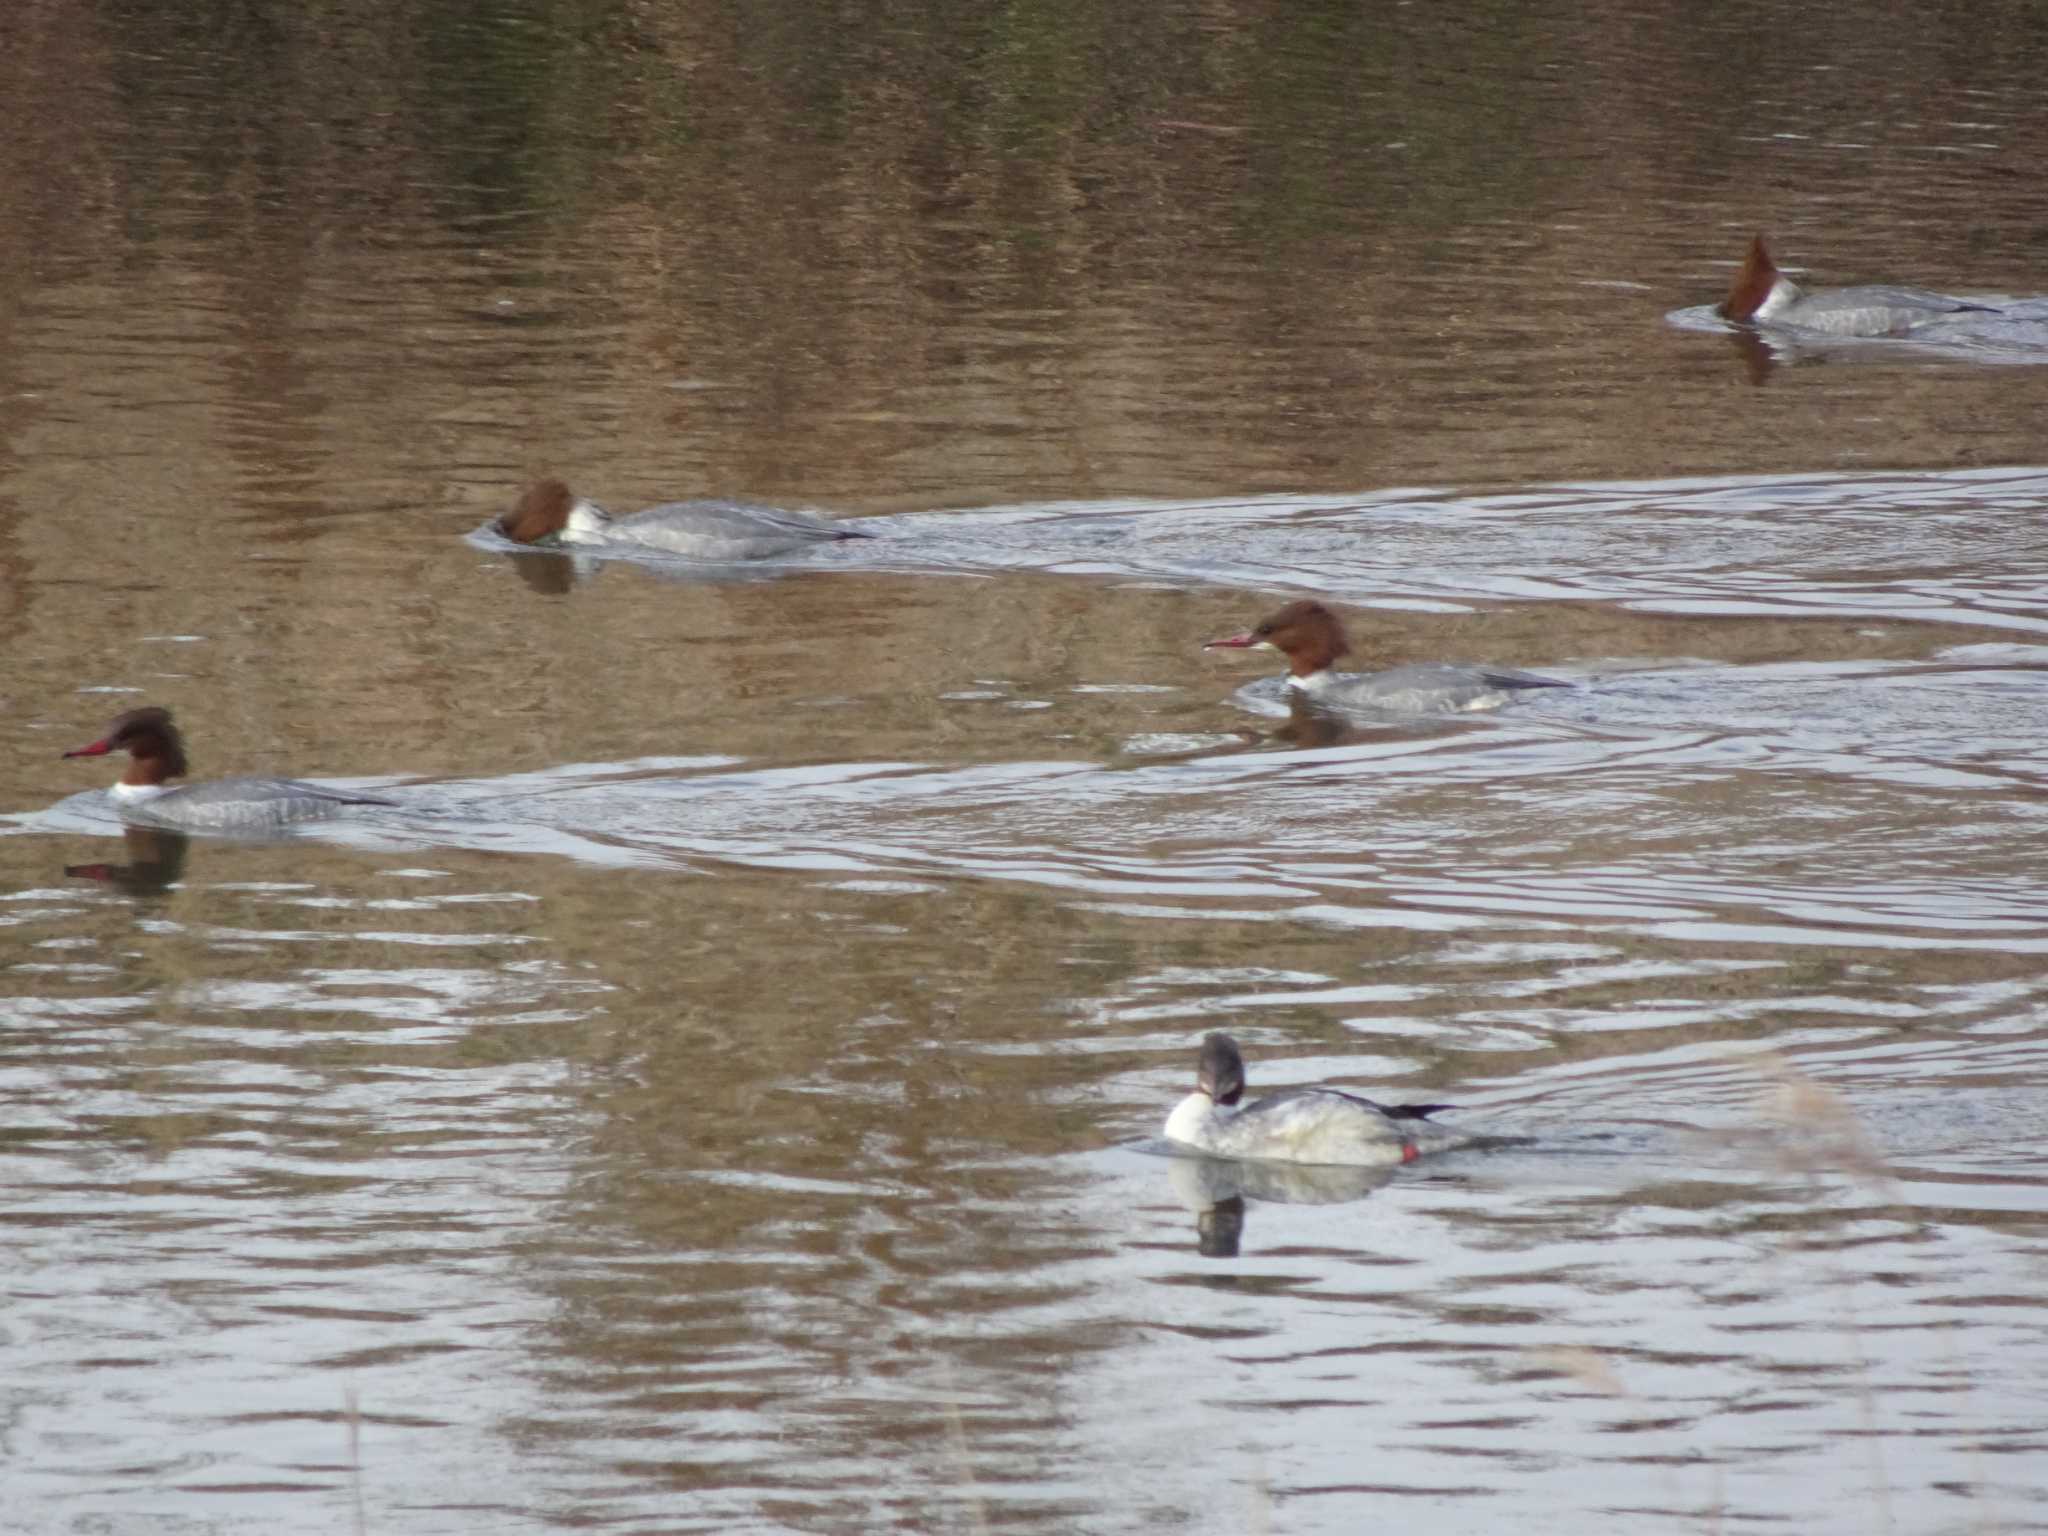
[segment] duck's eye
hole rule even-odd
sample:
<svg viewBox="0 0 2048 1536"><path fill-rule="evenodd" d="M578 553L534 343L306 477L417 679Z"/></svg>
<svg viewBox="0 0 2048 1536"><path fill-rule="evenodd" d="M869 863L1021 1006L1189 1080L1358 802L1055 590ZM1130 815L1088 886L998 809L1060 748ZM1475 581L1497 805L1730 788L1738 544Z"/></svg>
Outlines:
<svg viewBox="0 0 2048 1536"><path fill-rule="evenodd" d="M1256 628L1253 633L1257 637L1263 638L1268 636L1274 631L1274 626L1270 623L1263 623Z"/></svg>

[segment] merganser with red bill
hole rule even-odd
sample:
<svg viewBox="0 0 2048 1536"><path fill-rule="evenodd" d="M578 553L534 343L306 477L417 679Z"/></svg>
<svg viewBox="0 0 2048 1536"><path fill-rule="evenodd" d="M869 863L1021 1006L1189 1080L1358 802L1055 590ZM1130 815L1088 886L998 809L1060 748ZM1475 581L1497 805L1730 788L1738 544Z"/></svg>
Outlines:
<svg viewBox="0 0 2048 1536"><path fill-rule="evenodd" d="M1439 664L1411 665L1371 674L1345 674L1332 671L1333 664L1351 651L1349 642L1338 616L1317 600L1292 601L1248 631L1206 643L1205 648L1277 650L1291 662L1288 686L1306 700L1331 708L1406 713L1478 711L1495 708L1526 691L1572 686L1566 681L1509 669Z"/></svg>
<svg viewBox="0 0 2048 1536"><path fill-rule="evenodd" d="M337 814L352 806L392 806L388 799L325 788L295 780L246 775L181 787L168 782L186 776L188 767L182 735L167 708L146 706L117 715L101 739L63 754L66 759L126 752L131 760L123 778L109 789L110 798L126 818L193 831L260 832Z"/></svg>
<svg viewBox="0 0 2048 1536"><path fill-rule="evenodd" d="M1795 328L1838 337L1898 337L1932 321L1963 313L1999 313L1994 307L1912 287L1874 285L1804 292L1776 267L1760 234L1753 239L1742 269L1727 299L1716 309L1723 319L1740 324Z"/></svg>
<svg viewBox="0 0 2048 1536"><path fill-rule="evenodd" d="M1231 1159L1343 1166L1377 1166L1410 1162L1426 1152L1444 1150L1469 1139L1430 1120L1431 1115L1456 1107L1446 1104L1384 1105L1339 1089L1323 1086L1293 1088L1244 1104L1246 1077L1242 1054L1233 1036L1218 1032L1205 1035L1198 1058L1198 1087L1171 1112L1162 1132L1169 1142L1212 1156Z"/></svg>
<svg viewBox="0 0 2048 1536"><path fill-rule="evenodd" d="M551 548L639 547L711 562L742 562L786 554L817 545L873 535L808 513L722 501L694 501L663 504L617 518L595 503L575 495L564 481L550 478L533 485L493 526L499 534L518 543Z"/></svg>

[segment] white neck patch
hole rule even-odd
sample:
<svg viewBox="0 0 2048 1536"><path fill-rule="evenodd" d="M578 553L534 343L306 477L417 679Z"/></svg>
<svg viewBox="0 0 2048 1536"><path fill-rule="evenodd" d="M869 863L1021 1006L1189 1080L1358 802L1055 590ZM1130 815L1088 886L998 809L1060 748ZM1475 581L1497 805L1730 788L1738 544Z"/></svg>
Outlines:
<svg viewBox="0 0 2048 1536"><path fill-rule="evenodd" d="M605 539L612 519L603 508L586 499L579 498L571 508L559 538L566 542L593 542Z"/></svg>
<svg viewBox="0 0 2048 1536"><path fill-rule="evenodd" d="M1215 1104L1205 1093L1197 1092L1189 1095L1171 1112L1165 1124L1163 1133L1167 1139L1186 1145L1204 1147L1211 1145L1215 1126L1219 1120L1227 1120L1232 1112Z"/></svg>
<svg viewBox="0 0 2048 1536"><path fill-rule="evenodd" d="M1750 318L1754 320L1768 319L1799 302L1804 296L1801 290L1793 283L1781 275L1775 279L1769 292Z"/></svg>

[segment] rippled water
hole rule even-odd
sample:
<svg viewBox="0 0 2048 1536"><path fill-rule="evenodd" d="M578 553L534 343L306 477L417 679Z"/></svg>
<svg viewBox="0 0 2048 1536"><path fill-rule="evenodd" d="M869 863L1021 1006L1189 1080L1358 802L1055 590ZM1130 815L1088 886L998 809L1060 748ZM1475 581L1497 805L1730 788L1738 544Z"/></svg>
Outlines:
<svg viewBox="0 0 2048 1536"><path fill-rule="evenodd" d="M1365 1508L1424 1510L1433 1526L1784 1514L1927 1525L1963 1499L2022 1521L2037 1430L2043 914L2041 556L2024 503L2045 477L2021 472L1555 488L1514 496L1025 509L948 517L934 574L906 589L898 563L939 519L899 518L866 565L696 593L738 612L798 603L807 639L772 713L774 750L619 758L436 782L372 780L404 803L286 846L128 847L126 879L62 878L62 863L115 858L94 791L20 820L0 845L17 956L7 1035L14 1349L44 1366L9 1389L22 1497L44 1525L349 1521L462 1530L485 1518L839 1528L880 1522L1351 1530ZM1201 641L1298 579L1363 607L1359 623L1447 653L1496 639L1579 686L1489 718L1359 728L1302 745ZM1245 1038L1256 1083L1335 1078L1456 1099L1488 1141L1396 1176L1234 1172L1145 1155L1205 1028ZM971 647L921 658L922 689L864 695L838 666L906 590L934 632L970 633L998 600L1010 632L1061 640L991 678ZM650 634L680 591L657 570L609 564L529 620ZM1133 610L1149 648L1060 627L1075 604ZM1008 573L1026 548L1115 577ZM508 602L534 598L503 555L488 568ZM1481 528L1520 587L1468 553Z"/></svg>
<svg viewBox="0 0 2048 1536"><path fill-rule="evenodd" d="M1538 7L1483 27L1443 13L930 9L868 17L515 3L448 14L331 0L268 17L99 3L19 6L0 25L0 615L11 664L0 730L0 1527L36 1532L963 1531L2010 1531L2043 1524L2043 1036L2048 1033L2048 570L2039 370L1953 351L1747 352L1664 319L1716 299L1753 228L1818 278L2039 294L2042 39L2014 15L1987 49L1759 3L1684 18ZM1322 1080L1455 1104L1474 1145L1394 1172L1231 1167L1163 1156L1157 1133L1213 1028L1243 1040L1255 1088ZM477 528L532 474L558 471L610 505L723 493L862 516L878 537L740 573L513 552ZM270 844L123 830L101 792L108 763L57 756L145 699L177 709L201 775L283 772L365 786L398 802ZM1303 593L1343 609L1361 667L1439 659L1524 665L1573 683L1489 716L1349 722L1290 714L1267 658L1200 648Z"/></svg>

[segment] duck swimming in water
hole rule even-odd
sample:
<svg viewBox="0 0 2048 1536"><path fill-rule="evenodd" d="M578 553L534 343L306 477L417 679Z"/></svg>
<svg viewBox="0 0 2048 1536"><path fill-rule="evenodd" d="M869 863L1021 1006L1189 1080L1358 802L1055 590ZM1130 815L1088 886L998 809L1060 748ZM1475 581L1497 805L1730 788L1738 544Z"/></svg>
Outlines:
<svg viewBox="0 0 2048 1536"><path fill-rule="evenodd" d="M808 513L722 501L670 502L617 518L593 502L575 495L564 481L551 478L536 483L492 525L499 534L517 543L553 548L644 548L711 562L741 562L791 553L811 546L873 535Z"/></svg>
<svg viewBox="0 0 2048 1536"><path fill-rule="evenodd" d="M1219 1158L1329 1165L1368 1166L1407 1163L1424 1153L1459 1144L1467 1138L1430 1120L1431 1115L1455 1107L1447 1104L1385 1105L1339 1089L1323 1086L1292 1088L1245 1104L1246 1078L1241 1050L1232 1036L1219 1032L1205 1035L1199 1056L1197 1088L1171 1112L1162 1131L1168 1142Z"/></svg>
<svg viewBox="0 0 2048 1536"><path fill-rule="evenodd" d="M1901 337L1928 323L1963 313L1998 314L1994 307L1912 287L1873 285L1804 292L1776 267L1761 235L1756 235L1729 296L1715 311L1724 319L1738 324L1795 328L1834 337Z"/></svg>
<svg viewBox="0 0 2048 1536"><path fill-rule="evenodd" d="M1476 711L1498 707L1524 691L1572 686L1564 681L1511 669L1438 664L1412 665L1372 674L1345 674L1332 671L1333 664L1351 650L1341 622L1331 610L1313 599L1289 603L1246 632L1208 642L1203 649L1263 649L1281 651L1291 663L1287 686L1305 700L1330 708L1409 713Z"/></svg>
<svg viewBox="0 0 2048 1536"><path fill-rule="evenodd" d="M62 754L66 759L128 753L129 768L108 793L124 817L186 830L257 833L340 813L351 806L392 806L391 800L327 788L297 780L254 776L235 777L186 786L171 784L189 772L183 737L167 708L145 705L117 716L100 739Z"/></svg>

